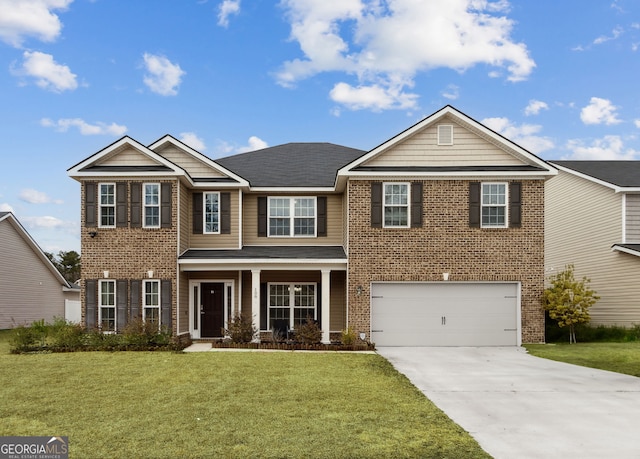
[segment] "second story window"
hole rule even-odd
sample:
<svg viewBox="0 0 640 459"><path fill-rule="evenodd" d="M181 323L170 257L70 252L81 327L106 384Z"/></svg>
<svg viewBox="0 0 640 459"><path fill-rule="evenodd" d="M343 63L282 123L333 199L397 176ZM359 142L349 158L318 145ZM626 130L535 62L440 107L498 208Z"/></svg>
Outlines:
<svg viewBox="0 0 640 459"><path fill-rule="evenodd" d="M507 227L507 198L506 183L482 183L481 216L481 227L493 227L502 228Z"/></svg>
<svg viewBox="0 0 640 459"><path fill-rule="evenodd" d="M220 199L220 193L216 192L212 192L210 193L204 193L204 233L209 234L220 234L220 209L219 205Z"/></svg>
<svg viewBox="0 0 640 459"><path fill-rule="evenodd" d="M99 219L100 227L115 227L115 207L116 202L115 189L115 184L111 183L99 183Z"/></svg>
<svg viewBox="0 0 640 459"><path fill-rule="evenodd" d="M144 227L152 228L156 228L160 227L160 184L148 184L144 184Z"/></svg>
<svg viewBox="0 0 640 459"><path fill-rule="evenodd" d="M275 197L269 199L268 222L269 236L277 236L316 237L316 198L312 197Z"/></svg>
<svg viewBox="0 0 640 459"><path fill-rule="evenodd" d="M384 209L384 227L396 227L405 228L409 226L409 183L384 183L383 205Z"/></svg>

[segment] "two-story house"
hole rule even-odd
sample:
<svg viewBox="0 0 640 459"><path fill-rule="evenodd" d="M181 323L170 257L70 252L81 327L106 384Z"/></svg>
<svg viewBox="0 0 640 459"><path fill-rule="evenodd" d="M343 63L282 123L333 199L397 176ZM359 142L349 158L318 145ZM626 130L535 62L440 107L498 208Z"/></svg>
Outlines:
<svg viewBox="0 0 640 459"><path fill-rule="evenodd" d="M147 147L126 136L69 169L68 174L81 183L83 280L83 315L86 325L108 331L120 331L133 316L172 328L175 334L190 334L194 339L221 338L227 321L237 312L252 317L264 340L277 321L286 321L293 330L309 317L319 322L325 343L349 325L361 336L380 345L508 345L544 341L544 316L539 302L544 284L544 181L558 172L551 165L448 105L369 152L326 143L292 143L213 160L167 135Z"/></svg>
<svg viewBox="0 0 640 459"><path fill-rule="evenodd" d="M590 310L593 325L609 325L632 326L640 323L640 161L552 161L560 173L546 184L546 229L545 266L548 275L557 274L570 264L574 264L576 278L588 277L591 281L590 285L601 298Z"/></svg>

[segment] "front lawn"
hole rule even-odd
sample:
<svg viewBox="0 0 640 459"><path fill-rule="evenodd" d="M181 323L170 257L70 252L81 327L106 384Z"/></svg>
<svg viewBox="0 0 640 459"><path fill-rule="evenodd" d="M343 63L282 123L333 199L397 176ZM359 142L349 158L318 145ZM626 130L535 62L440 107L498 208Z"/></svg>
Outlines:
<svg viewBox="0 0 640 459"><path fill-rule="evenodd" d="M324 353L213 352L188 354L164 352L88 352L61 354L9 355L6 342L7 334L0 331L0 435L69 436L70 457L183 458L239 457L320 458L464 458L489 457L468 434L444 415L384 359L377 355Z"/></svg>
<svg viewBox="0 0 640 459"><path fill-rule="evenodd" d="M603 343L551 344L530 344L524 345L531 355L578 365L627 374L640 377L640 342L635 341L622 343Z"/></svg>

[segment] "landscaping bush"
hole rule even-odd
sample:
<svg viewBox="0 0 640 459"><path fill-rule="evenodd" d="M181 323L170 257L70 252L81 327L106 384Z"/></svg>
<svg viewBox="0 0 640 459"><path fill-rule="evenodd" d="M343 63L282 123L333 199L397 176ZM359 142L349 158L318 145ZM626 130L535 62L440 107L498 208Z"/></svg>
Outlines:
<svg viewBox="0 0 640 459"><path fill-rule="evenodd" d="M258 334L258 330L253 323L252 318L244 316L240 314L236 314L228 324L228 328L224 330L224 334L228 336L233 343L249 343L253 341Z"/></svg>
<svg viewBox="0 0 640 459"><path fill-rule="evenodd" d="M322 331L318 325L313 319L307 318L307 321L303 324L296 327L295 332L295 340L304 344L316 344L321 342L322 336Z"/></svg>
<svg viewBox="0 0 640 459"><path fill-rule="evenodd" d="M357 332L353 329L354 328L350 326L346 328L348 329L342 330L341 339L342 344L347 346L355 344L357 338L356 333Z"/></svg>
<svg viewBox="0 0 640 459"><path fill-rule="evenodd" d="M575 330L576 338L581 342L625 342L640 341L640 325L637 324L631 327L611 326L600 325L596 326L581 324L575 326ZM569 340L569 332L567 328L561 328L552 320L547 315L545 327L546 342L553 343L565 342Z"/></svg>

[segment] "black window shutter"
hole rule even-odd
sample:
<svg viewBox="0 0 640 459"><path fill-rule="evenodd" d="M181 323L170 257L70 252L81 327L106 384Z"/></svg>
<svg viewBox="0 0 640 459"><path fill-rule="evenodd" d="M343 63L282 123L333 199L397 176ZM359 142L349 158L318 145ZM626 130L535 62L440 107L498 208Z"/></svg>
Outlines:
<svg viewBox="0 0 640 459"><path fill-rule="evenodd" d="M221 234L231 234L231 193L227 192L222 192L224 193L220 193L220 230Z"/></svg>
<svg viewBox="0 0 640 459"><path fill-rule="evenodd" d="M162 326L172 330L172 312L171 308L172 302L172 285L171 280L161 280L161 322Z"/></svg>
<svg viewBox="0 0 640 459"><path fill-rule="evenodd" d="M85 227L96 227L97 225L96 219L97 213L97 186L96 182L85 182Z"/></svg>
<svg viewBox="0 0 640 459"><path fill-rule="evenodd" d="M127 302L128 298L127 291L127 280L116 280L116 311L117 331L121 332L125 328L128 321L127 312Z"/></svg>
<svg viewBox="0 0 640 459"><path fill-rule="evenodd" d="M117 182L116 185L116 227L124 227L128 226L127 205L127 182Z"/></svg>
<svg viewBox="0 0 640 459"><path fill-rule="evenodd" d="M509 186L509 218L511 227L520 227L522 222L521 219L521 182L512 182Z"/></svg>
<svg viewBox="0 0 640 459"><path fill-rule="evenodd" d="M86 279L85 282L85 316L86 328L89 330L96 328L97 318L97 280L93 279Z"/></svg>
<svg viewBox="0 0 640 459"><path fill-rule="evenodd" d="M383 198L382 193L382 182L371 182L371 227L378 228L382 228L382 202Z"/></svg>
<svg viewBox="0 0 640 459"><path fill-rule="evenodd" d="M478 182L469 182L469 227L480 227L480 223L481 193L481 184Z"/></svg>
<svg viewBox="0 0 640 459"><path fill-rule="evenodd" d="M161 213L160 211L161 227L164 228L172 228L172 183L162 183L161 186Z"/></svg>
<svg viewBox="0 0 640 459"><path fill-rule="evenodd" d="M423 182L412 182L411 187L411 227L416 228L422 227L423 221L422 208Z"/></svg>
<svg viewBox="0 0 640 459"><path fill-rule="evenodd" d="M267 237L267 196L259 196L258 199L258 237Z"/></svg>
<svg viewBox="0 0 640 459"><path fill-rule="evenodd" d="M317 237L327 237L327 196L318 196L317 199Z"/></svg>
<svg viewBox="0 0 640 459"><path fill-rule="evenodd" d="M131 217L130 226L133 228L138 228L142 226L142 184L139 182L135 182L130 184L130 207Z"/></svg>
<svg viewBox="0 0 640 459"><path fill-rule="evenodd" d="M203 234L203 193L193 193L193 234Z"/></svg>
<svg viewBox="0 0 640 459"><path fill-rule="evenodd" d="M141 300L141 280L131 280L130 285L130 318L133 319L140 318L141 316L140 306Z"/></svg>
<svg viewBox="0 0 640 459"><path fill-rule="evenodd" d="M268 299L267 295L268 295L267 283L261 283L260 286L260 330L268 330L268 309L267 305L268 303Z"/></svg>

